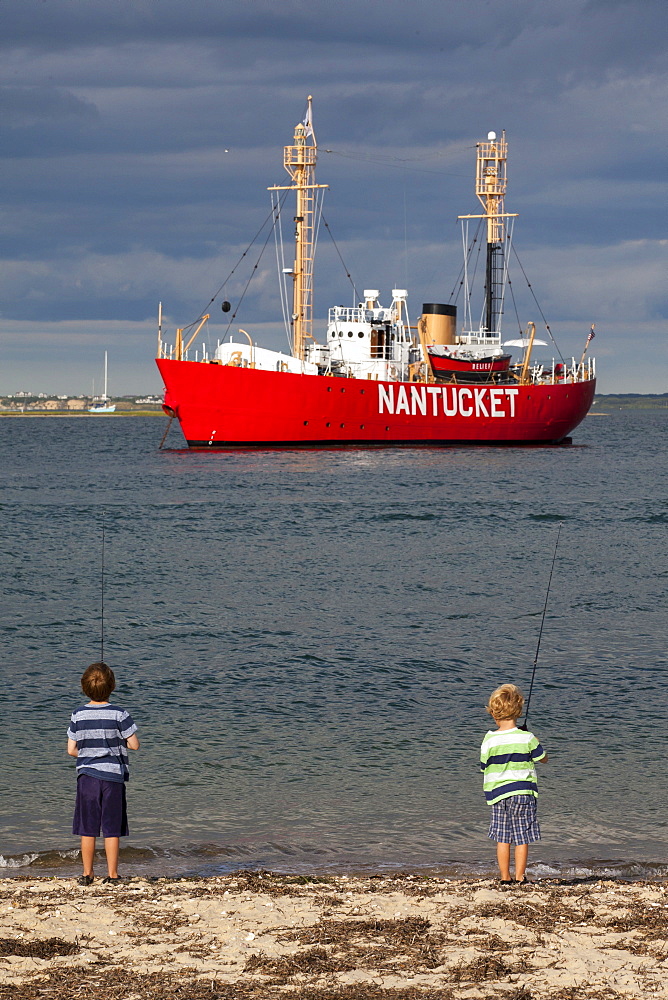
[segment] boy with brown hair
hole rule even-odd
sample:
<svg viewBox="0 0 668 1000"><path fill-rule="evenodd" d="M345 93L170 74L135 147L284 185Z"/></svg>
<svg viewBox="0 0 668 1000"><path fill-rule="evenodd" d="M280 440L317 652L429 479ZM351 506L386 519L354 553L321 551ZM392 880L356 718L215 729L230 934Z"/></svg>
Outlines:
<svg viewBox="0 0 668 1000"><path fill-rule="evenodd" d="M96 839L102 832L109 875L102 882L116 884L120 882L118 874L119 838L128 835L125 783L129 778L128 748L135 750L140 746L135 723L127 711L107 701L115 687L115 673L103 662L95 662L86 669L81 679L82 691L90 700L72 713L68 734L67 753L77 759L77 791L72 833L80 836L83 874L78 880L81 885L90 885L94 879L93 871Z"/></svg>
<svg viewBox="0 0 668 1000"><path fill-rule="evenodd" d="M497 857L503 890L510 888L515 884L528 884L525 873L528 857L528 845L539 840L541 836L537 816L537 801L538 789L534 763L547 760L547 754L534 734L518 727L517 723L524 707L524 697L519 688L512 684L504 684L497 688L489 698L486 709L497 725L497 730L488 732L483 740L480 755L480 766L483 773L483 785L487 803L493 808L488 836L497 842ZM515 882L510 877L510 846L514 844Z"/></svg>

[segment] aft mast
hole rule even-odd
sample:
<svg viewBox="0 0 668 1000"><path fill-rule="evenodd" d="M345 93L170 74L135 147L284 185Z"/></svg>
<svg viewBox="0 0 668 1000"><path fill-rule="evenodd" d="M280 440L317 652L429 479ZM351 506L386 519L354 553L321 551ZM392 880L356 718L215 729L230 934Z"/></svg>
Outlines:
<svg viewBox="0 0 668 1000"><path fill-rule="evenodd" d="M295 238L295 259L292 271L293 285L292 335L292 352L294 357L304 361L306 340L313 340L313 268L315 245L315 191L328 186L315 184L315 169L317 158L317 145L312 123L312 98L309 94L305 119L295 127L293 144L284 147L284 166L293 181L293 185L269 187L269 191L292 190L296 191Z"/></svg>
<svg viewBox="0 0 668 1000"><path fill-rule="evenodd" d="M504 213L504 200L507 184L507 143L504 130L499 140L495 132L489 132L487 141L477 143L476 194L484 209L484 215L459 216L460 219L481 218L486 220L487 249L483 332L488 338L500 334L500 329L506 270L504 259L504 245L506 237L506 219L517 217L515 213Z"/></svg>

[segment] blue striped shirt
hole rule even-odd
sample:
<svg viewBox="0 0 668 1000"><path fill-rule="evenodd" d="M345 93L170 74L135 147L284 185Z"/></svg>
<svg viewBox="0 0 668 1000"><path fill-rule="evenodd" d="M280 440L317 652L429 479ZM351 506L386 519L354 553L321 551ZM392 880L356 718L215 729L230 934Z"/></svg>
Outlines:
<svg viewBox="0 0 668 1000"><path fill-rule="evenodd" d="M128 712L118 706L110 704L100 705L91 705L87 704L73 711L67 735L69 739L76 742L78 751L76 765L78 774L85 774L106 780L121 782L129 780L129 764L126 740L137 731L137 727Z"/></svg>

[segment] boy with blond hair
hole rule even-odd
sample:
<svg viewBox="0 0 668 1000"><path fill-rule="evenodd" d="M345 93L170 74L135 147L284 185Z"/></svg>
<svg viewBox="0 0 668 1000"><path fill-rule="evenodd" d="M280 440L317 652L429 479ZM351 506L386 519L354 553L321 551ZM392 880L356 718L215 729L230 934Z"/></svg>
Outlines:
<svg viewBox="0 0 668 1000"><path fill-rule="evenodd" d="M480 760L485 797L492 810L489 837L497 842L497 858L501 879L501 887L506 890L516 884L529 884L525 874L528 856L528 845L539 840L541 836L537 816L537 798L538 792L535 763L539 761L547 761L547 754L534 734L518 727L517 722L523 711L524 697L519 688L512 684L503 684L490 695L486 710L497 724L497 729L488 731L481 745ZM514 844L515 880L510 875L510 846Z"/></svg>
<svg viewBox="0 0 668 1000"><path fill-rule="evenodd" d="M93 882L96 839L102 832L109 875L102 881L114 884L120 882L118 874L119 838L128 835L125 783L129 777L128 749L139 749L137 727L128 712L108 700L115 687L115 673L103 662L95 662L86 669L81 679L82 691L90 700L72 713L68 734L67 753L77 759L77 791L72 833L81 837L81 851L83 871L78 883L88 886Z"/></svg>

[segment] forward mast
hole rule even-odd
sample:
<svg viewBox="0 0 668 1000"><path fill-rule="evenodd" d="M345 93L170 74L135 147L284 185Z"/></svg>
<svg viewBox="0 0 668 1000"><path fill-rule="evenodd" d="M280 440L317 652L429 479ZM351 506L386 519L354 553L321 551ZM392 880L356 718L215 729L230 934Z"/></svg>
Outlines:
<svg viewBox="0 0 668 1000"><path fill-rule="evenodd" d="M301 361L305 360L307 340L313 342L313 273L315 246L316 190L329 187L315 183L315 170L317 159L317 144L312 122L312 96L308 95L306 117L295 128L293 143L284 147L284 166L293 182L290 186L270 186L269 191L293 190L296 194L295 235L295 258L291 274L293 283L293 304L291 320L293 356Z"/></svg>

